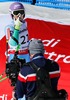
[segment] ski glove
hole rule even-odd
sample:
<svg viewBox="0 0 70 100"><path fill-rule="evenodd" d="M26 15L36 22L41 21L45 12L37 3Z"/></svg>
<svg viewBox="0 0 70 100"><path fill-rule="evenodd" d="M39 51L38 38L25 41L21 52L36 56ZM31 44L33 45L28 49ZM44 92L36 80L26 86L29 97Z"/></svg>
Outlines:
<svg viewBox="0 0 70 100"><path fill-rule="evenodd" d="M24 24L20 21L19 17L17 20L14 20L15 29L18 30L20 30L21 25Z"/></svg>

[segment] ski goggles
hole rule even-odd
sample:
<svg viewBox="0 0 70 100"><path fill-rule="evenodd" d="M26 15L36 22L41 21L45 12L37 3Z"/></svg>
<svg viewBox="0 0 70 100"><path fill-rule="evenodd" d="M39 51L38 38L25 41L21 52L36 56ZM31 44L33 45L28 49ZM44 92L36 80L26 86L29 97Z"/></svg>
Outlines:
<svg viewBox="0 0 70 100"><path fill-rule="evenodd" d="M24 15L25 13L25 11L23 10L16 10L18 11L13 11L12 14L14 15L18 15L19 14Z"/></svg>

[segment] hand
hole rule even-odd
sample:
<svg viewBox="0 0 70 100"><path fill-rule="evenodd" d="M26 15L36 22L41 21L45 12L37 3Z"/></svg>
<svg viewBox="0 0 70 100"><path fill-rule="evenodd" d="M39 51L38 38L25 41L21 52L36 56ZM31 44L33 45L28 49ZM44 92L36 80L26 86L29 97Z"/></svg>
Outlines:
<svg viewBox="0 0 70 100"><path fill-rule="evenodd" d="M20 30L21 25L23 24L20 19L19 16L17 20L14 20L15 28L15 29Z"/></svg>
<svg viewBox="0 0 70 100"><path fill-rule="evenodd" d="M15 96L15 90L12 91L12 96L11 100L17 100Z"/></svg>
<svg viewBox="0 0 70 100"><path fill-rule="evenodd" d="M11 98L11 100L16 100L16 98Z"/></svg>

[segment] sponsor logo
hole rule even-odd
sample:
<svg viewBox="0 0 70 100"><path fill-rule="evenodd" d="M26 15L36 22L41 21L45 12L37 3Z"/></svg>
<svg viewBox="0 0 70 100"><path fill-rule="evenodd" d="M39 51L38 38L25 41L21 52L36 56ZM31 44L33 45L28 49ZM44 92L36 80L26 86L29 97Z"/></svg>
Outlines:
<svg viewBox="0 0 70 100"><path fill-rule="evenodd" d="M8 100L7 96L8 98L7 94L2 94L4 95L0 96L0 100Z"/></svg>
<svg viewBox="0 0 70 100"><path fill-rule="evenodd" d="M63 63L65 63L70 64L70 55L67 55L63 53L64 54L57 54L55 51L55 50L51 52L50 52L46 50L45 51L45 55L47 55L47 58L53 60L57 61L56 62L62 59ZM58 47L57 45L62 42L61 41L60 39L56 40L57 39L53 38L50 40L42 40L42 42L43 42L45 47L50 47L50 49L55 47L55 45L58 53L58 50L59 52ZM59 49L60 49L60 48L59 47ZM61 50L61 52L62 52L62 51Z"/></svg>

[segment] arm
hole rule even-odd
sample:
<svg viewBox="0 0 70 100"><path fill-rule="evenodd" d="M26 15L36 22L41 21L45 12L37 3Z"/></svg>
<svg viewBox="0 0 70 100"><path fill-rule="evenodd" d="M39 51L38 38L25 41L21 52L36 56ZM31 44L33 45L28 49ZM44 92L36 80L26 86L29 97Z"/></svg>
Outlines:
<svg viewBox="0 0 70 100"><path fill-rule="evenodd" d="M24 82L23 82L18 79L16 85L16 86L13 90L12 95L12 99L10 100L23 100L22 97L23 99L23 95L24 97L24 99L25 100L25 96L24 96L25 92L25 87L26 87Z"/></svg>
<svg viewBox="0 0 70 100"><path fill-rule="evenodd" d="M36 85L36 75L33 70L33 69L27 66L24 66L20 72L18 76L18 80L16 86L16 94L18 99L23 97L25 94L28 98L28 96L32 96L34 94L36 87L35 89Z"/></svg>
<svg viewBox="0 0 70 100"><path fill-rule="evenodd" d="M26 95L26 83L23 81L23 77L22 80L20 75L19 74L18 79L16 84L16 88L15 92L16 96L15 97L17 96L18 100L21 100L23 97L25 93ZM21 73L21 75L22 75L22 74Z"/></svg>
<svg viewBox="0 0 70 100"><path fill-rule="evenodd" d="M10 37L9 42L9 46L12 47L16 47L18 44L19 34L19 30L14 29L14 32L12 36Z"/></svg>
<svg viewBox="0 0 70 100"><path fill-rule="evenodd" d="M19 38L19 31L22 24L22 23L18 18L15 22L14 20L15 27L14 25L14 32L12 36L11 36L9 40L9 44L12 48L12 46L15 47L19 44L19 40L18 42Z"/></svg>
<svg viewBox="0 0 70 100"><path fill-rule="evenodd" d="M6 40L6 52L5 53L6 57L6 61L8 61L8 57L9 57L8 51L10 48L8 44L8 42L13 32L13 28L14 29L12 25L10 24L5 27Z"/></svg>

